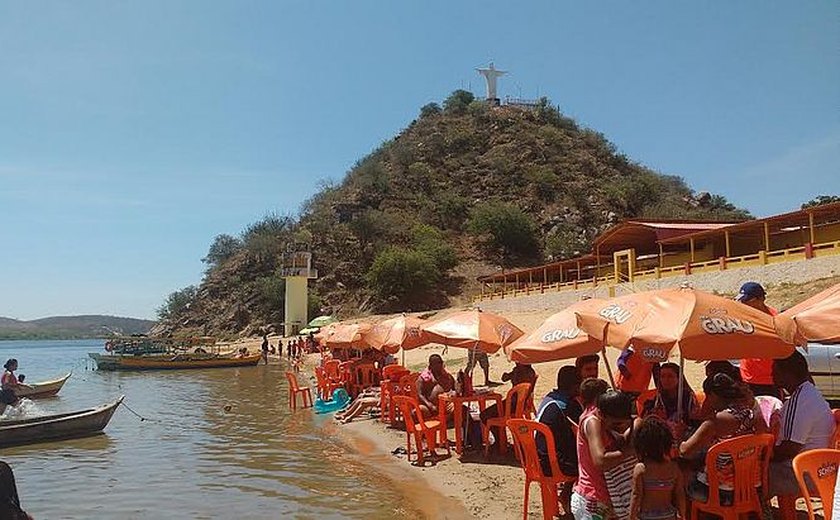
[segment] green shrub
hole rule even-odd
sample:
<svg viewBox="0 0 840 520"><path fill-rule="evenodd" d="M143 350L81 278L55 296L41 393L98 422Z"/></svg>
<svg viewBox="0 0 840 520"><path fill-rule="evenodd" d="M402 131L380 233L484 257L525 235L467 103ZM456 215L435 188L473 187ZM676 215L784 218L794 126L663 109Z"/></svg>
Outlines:
<svg viewBox="0 0 840 520"><path fill-rule="evenodd" d="M437 103L431 102L421 107L420 112L420 118L430 117L441 113L441 107Z"/></svg>
<svg viewBox="0 0 840 520"><path fill-rule="evenodd" d="M472 93L461 89L459 89L452 92L448 98L443 102L444 111L448 113L457 114L463 114L475 98Z"/></svg>
<svg viewBox="0 0 840 520"><path fill-rule="evenodd" d="M458 262L457 254L454 248L447 242L446 237L441 230L433 226L421 224L415 226L412 230L412 237L413 249L418 252L425 254L431 258L440 272L445 272L455 267Z"/></svg>
<svg viewBox="0 0 840 520"><path fill-rule="evenodd" d="M533 259L539 256L537 235L534 224L530 217L519 208L508 204L497 202L484 202L474 207L468 222L468 231L472 234L477 236L488 253L497 256L503 264L516 257Z"/></svg>
<svg viewBox="0 0 840 520"><path fill-rule="evenodd" d="M392 247L381 252L375 259L367 275L368 282L375 295L384 300L405 305L421 300L434 290L440 277L438 269L431 257L424 253L408 249Z"/></svg>
<svg viewBox="0 0 840 520"><path fill-rule="evenodd" d="M535 166L526 171L525 176L526 180L531 184L532 188L538 197L545 201L549 201L553 200L556 193L560 187L560 178L550 167L544 166Z"/></svg>

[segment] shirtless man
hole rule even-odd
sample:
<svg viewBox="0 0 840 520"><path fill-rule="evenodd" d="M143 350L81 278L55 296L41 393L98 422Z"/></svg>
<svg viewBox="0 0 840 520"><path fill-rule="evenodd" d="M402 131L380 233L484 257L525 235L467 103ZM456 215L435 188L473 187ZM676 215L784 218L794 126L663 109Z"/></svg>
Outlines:
<svg viewBox="0 0 840 520"><path fill-rule="evenodd" d="M429 357L429 362L428 367L421 372L416 384L419 404L424 417L432 417L438 413L438 397L443 393L452 391L455 387L455 381L452 375L447 372L444 367L444 363L441 356L437 354L434 354ZM452 413L451 404L450 402L447 408L447 414Z"/></svg>

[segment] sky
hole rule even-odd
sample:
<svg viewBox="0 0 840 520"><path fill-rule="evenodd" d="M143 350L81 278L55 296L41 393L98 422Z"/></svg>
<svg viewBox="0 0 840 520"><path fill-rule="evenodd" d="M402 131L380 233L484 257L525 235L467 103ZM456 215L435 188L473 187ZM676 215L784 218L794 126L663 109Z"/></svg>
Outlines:
<svg viewBox="0 0 840 520"><path fill-rule="evenodd" d="M268 213L291 214L325 182L341 179L353 163L413 121L421 106L463 87L483 96L484 82L474 69L492 62L510 73L499 80L499 96L531 98L546 96L581 124L601 132L629 157L662 173L681 175L696 190L720 193L758 217L788 211L819 194L840 194L840 3L828 1L636 2L356 1L156 1L0 2L0 316L29 319L53 315L104 314L151 318L168 293L201 281L204 256L216 234L236 234Z"/></svg>

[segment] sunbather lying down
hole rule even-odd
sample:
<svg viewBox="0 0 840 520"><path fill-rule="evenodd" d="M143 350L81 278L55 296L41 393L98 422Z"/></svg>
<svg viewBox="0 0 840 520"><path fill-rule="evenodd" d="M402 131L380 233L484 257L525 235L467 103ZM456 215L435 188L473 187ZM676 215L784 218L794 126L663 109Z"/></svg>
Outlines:
<svg viewBox="0 0 840 520"><path fill-rule="evenodd" d="M366 411L379 406L380 402L380 390L376 387L372 387L362 391L350 404L349 406L335 414L335 419L344 423L348 423Z"/></svg>

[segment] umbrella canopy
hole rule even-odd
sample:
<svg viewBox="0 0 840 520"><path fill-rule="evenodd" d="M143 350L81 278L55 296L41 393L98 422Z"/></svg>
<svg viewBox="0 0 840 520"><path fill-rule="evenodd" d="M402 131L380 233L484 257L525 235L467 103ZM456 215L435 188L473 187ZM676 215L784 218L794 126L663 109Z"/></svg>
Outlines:
<svg viewBox="0 0 840 520"><path fill-rule="evenodd" d="M503 317L495 314L478 310L470 310L457 312L422 327L428 335L428 342L440 343L445 345L464 348L473 348L489 353L494 353L503 347L511 343L523 335L523 331Z"/></svg>
<svg viewBox="0 0 840 520"><path fill-rule="evenodd" d="M376 325L365 335L365 339L370 346L391 354L395 353L400 349L412 349L430 342L425 331L421 327L426 321L415 317L399 316L384 321Z"/></svg>
<svg viewBox="0 0 840 520"><path fill-rule="evenodd" d="M796 324L799 333L808 341L831 344L840 343L840 283L808 299L781 313L784 316L792 318Z"/></svg>
<svg viewBox="0 0 840 520"><path fill-rule="evenodd" d="M736 358L782 358L794 353L795 327L791 319L781 316L774 317L733 300L690 288L675 288L636 293L608 300L593 309L576 312L579 327L592 336L601 339L605 344L621 349L633 344L647 361L665 360L673 347L678 346L683 357L695 360L726 360Z"/></svg>
<svg viewBox="0 0 840 520"><path fill-rule="evenodd" d="M595 338L584 332L578 327L576 312L583 312L603 307L604 300L596 299L591 299L578 302L549 317L534 331L521 337L503 349L510 360L519 363L529 364L573 358L581 356L599 353L603 348L603 344L600 338Z"/></svg>
<svg viewBox="0 0 840 520"><path fill-rule="evenodd" d="M307 325L309 327L314 327L319 328L337 322L338 320L331 316L323 315L317 317L310 321Z"/></svg>
<svg viewBox="0 0 840 520"><path fill-rule="evenodd" d="M358 348L367 345L363 337L374 327L369 323L363 322L352 324L338 324L330 335L326 336L325 343L328 348Z"/></svg>

